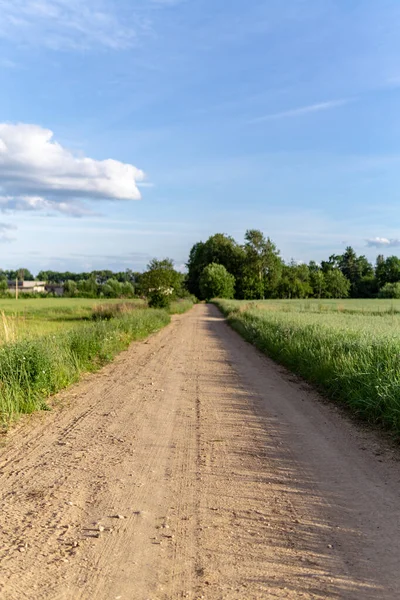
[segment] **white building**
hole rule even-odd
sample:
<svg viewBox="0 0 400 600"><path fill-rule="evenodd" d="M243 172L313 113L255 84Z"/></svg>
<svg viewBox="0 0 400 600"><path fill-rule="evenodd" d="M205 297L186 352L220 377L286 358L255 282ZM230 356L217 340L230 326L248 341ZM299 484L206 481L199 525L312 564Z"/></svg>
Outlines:
<svg viewBox="0 0 400 600"><path fill-rule="evenodd" d="M36 281L28 281L18 280L17 284L18 286L18 292L25 293L41 292L45 292L46 282ZM15 291L16 287L16 281L10 280L6 283L8 283L8 289L11 291Z"/></svg>

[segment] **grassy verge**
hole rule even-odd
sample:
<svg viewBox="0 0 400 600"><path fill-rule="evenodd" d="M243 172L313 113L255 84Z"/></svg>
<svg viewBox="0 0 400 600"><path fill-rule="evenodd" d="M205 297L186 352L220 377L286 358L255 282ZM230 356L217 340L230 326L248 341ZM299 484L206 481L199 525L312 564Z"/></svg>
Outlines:
<svg viewBox="0 0 400 600"><path fill-rule="evenodd" d="M56 334L69 330L93 318L93 312L97 307L101 307L104 303L97 299L46 298L42 299L23 298L17 301L12 299L0 299L0 345L11 342L15 342L35 337ZM116 307L122 304L134 308L146 308L146 303L142 300L136 299L134 300L107 300L107 306Z"/></svg>
<svg viewBox="0 0 400 600"><path fill-rule="evenodd" d="M133 311L112 319L83 324L70 330L53 335L48 335L6 344L0 347L0 423L3 429L7 428L10 422L19 414L47 408L46 398L78 380L82 372L95 371L114 358L117 353L127 348L132 341L141 339L170 323L170 317L165 311L148 309Z"/></svg>
<svg viewBox="0 0 400 600"><path fill-rule="evenodd" d="M105 320L120 316L138 309L146 309L147 307L146 303L140 304L129 302L130 303L123 302L110 304L106 302L93 306L91 316L92 320ZM179 299L172 302L167 310L169 314L183 314L192 308L194 304L193 299L187 298L189 299Z"/></svg>
<svg viewBox="0 0 400 600"><path fill-rule="evenodd" d="M24 317L29 320L34 319L42 320L40 319L59 321L69 320L74 321L86 318L90 318L91 312L94 306L105 303L109 304L130 303L145 306L146 304L142 299L100 299L78 298L30 298L21 297L17 300L0 298L0 311L2 311L7 315Z"/></svg>
<svg viewBox="0 0 400 600"><path fill-rule="evenodd" d="M303 312L287 312L276 310L261 310L250 303L218 300L214 302L227 317L229 324L247 340L271 357L319 388L326 396L347 406L359 417L371 423L378 423L400 436L400 318L396 315L381 316L334 313L328 315Z"/></svg>
<svg viewBox="0 0 400 600"><path fill-rule="evenodd" d="M169 311L170 314L182 314L186 312L192 308L194 304L194 301L190 298L186 299L185 297L185 299L181 299L176 301L173 301L170 306Z"/></svg>

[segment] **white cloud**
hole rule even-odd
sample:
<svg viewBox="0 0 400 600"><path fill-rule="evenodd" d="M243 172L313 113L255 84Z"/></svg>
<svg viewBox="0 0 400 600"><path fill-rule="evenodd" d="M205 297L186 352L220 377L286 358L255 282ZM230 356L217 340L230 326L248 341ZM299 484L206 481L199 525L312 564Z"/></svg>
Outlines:
<svg viewBox="0 0 400 600"><path fill-rule="evenodd" d="M38 196L21 196L17 197L5 196L0 196L0 210L4 213L18 211L44 211L47 217L54 213L61 213L61 214L75 217L92 216L100 216L96 212L87 207L83 202L70 200L66 201L57 201L51 200Z"/></svg>
<svg viewBox="0 0 400 600"><path fill-rule="evenodd" d="M32 44L43 45L57 49L65 48L82 49L94 46L102 46L114 49L126 48L132 46L136 41L139 30L146 28L146 23L131 17L129 25L124 21L123 16L118 16L110 0L41 0L0 0L0 37L13 40L18 39L23 40L24 44Z"/></svg>
<svg viewBox="0 0 400 600"><path fill-rule="evenodd" d="M67 214L79 215L86 214L89 209L84 205L84 200L114 199L119 200L138 200L141 196L137 183L144 179L144 172L132 165L109 159L100 161L84 156L77 156L53 140L53 132L36 125L22 124L0 124L0 210L55 210Z"/></svg>
<svg viewBox="0 0 400 600"><path fill-rule="evenodd" d="M258 117L249 121L249 123L254 123L284 118L288 118L295 117L318 112L329 110L346 105L352 100L348 99L340 99L324 102L318 103L302 107L285 111L274 113Z"/></svg>
<svg viewBox="0 0 400 600"><path fill-rule="evenodd" d="M376 237L376 238L367 239L366 241L368 247L375 247L379 248L392 247L399 247L400 245L400 239L392 239Z"/></svg>

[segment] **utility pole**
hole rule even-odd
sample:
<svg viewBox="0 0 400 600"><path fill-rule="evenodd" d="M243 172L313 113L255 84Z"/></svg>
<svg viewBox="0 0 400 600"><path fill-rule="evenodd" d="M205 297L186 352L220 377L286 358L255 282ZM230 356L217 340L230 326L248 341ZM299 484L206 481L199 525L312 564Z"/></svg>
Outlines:
<svg viewBox="0 0 400 600"><path fill-rule="evenodd" d="M18 299L18 277L16 277L16 286L15 290L16 294L15 296L17 301Z"/></svg>

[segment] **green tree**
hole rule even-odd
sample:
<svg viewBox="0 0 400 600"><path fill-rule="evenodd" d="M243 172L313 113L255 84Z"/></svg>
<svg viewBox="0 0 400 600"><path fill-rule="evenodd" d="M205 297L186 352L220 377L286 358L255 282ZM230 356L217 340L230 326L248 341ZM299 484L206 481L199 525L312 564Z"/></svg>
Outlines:
<svg viewBox="0 0 400 600"><path fill-rule="evenodd" d="M363 278L373 276L373 268L365 256L358 257L352 247L348 246L343 255L339 257L339 267L345 277L349 280L351 285L350 290L350 295L357 298L360 294L360 284Z"/></svg>
<svg viewBox="0 0 400 600"><path fill-rule="evenodd" d="M308 298L313 292L310 282L310 275L308 266L304 264L297 264L293 259L289 265L284 265L282 275L278 289L280 298Z"/></svg>
<svg viewBox="0 0 400 600"><path fill-rule="evenodd" d="M384 256L382 254L378 255L376 259L375 270L375 276L377 280L378 286L378 287L382 287L385 283L385 260Z"/></svg>
<svg viewBox="0 0 400 600"><path fill-rule="evenodd" d="M242 272L244 257L244 250L233 238L224 234L218 233L208 238L207 242L198 242L191 249L187 265L188 271L186 284L189 292L201 299L200 280L201 274L206 266L212 263L221 264L239 281Z"/></svg>
<svg viewBox="0 0 400 600"><path fill-rule="evenodd" d="M321 264L322 271L326 274L330 271L334 269L336 269L340 267L340 263L341 257L342 256L333 254L329 257L328 261L322 261Z"/></svg>
<svg viewBox="0 0 400 600"><path fill-rule="evenodd" d="M20 280L28 281L32 281L35 279L33 275L28 269L24 268L20 268L16 270L7 270L3 272L5 276L6 276L8 280L14 280L17 278Z"/></svg>
<svg viewBox="0 0 400 600"><path fill-rule="evenodd" d="M92 271L91 276L95 278L97 282L97 283L101 285L114 278L114 275L112 271L108 270L103 270L99 271Z"/></svg>
<svg viewBox="0 0 400 600"><path fill-rule="evenodd" d="M151 297L157 297L161 295L171 299L181 296L183 284L184 276L174 269L174 262L167 258L162 260L153 259L149 264L147 270L142 276L140 286L141 292L151 300Z"/></svg>
<svg viewBox="0 0 400 600"><path fill-rule="evenodd" d="M99 293L99 286L96 280L95 276L92 275L86 279L83 279L77 282L77 295L84 297L92 298L96 298Z"/></svg>
<svg viewBox="0 0 400 600"><path fill-rule="evenodd" d="M229 273L225 267L221 264L211 263L204 268L200 278L200 291L202 297L208 300L215 297L222 298L233 298L235 289L235 279L233 275Z"/></svg>
<svg viewBox="0 0 400 600"><path fill-rule="evenodd" d="M187 264L188 273L186 281L186 285L189 292L199 298L201 297L200 290L200 278L202 271L206 265L205 247L205 243L201 242L197 242L190 250L189 258Z"/></svg>
<svg viewBox="0 0 400 600"><path fill-rule="evenodd" d="M383 286L379 292L379 297L381 298L396 299L400 299L400 282L396 282L394 283L387 283Z"/></svg>
<svg viewBox="0 0 400 600"><path fill-rule="evenodd" d="M118 298L122 296L123 284L116 279L110 278L101 286L100 290L102 294L106 297L113 298Z"/></svg>
<svg viewBox="0 0 400 600"><path fill-rule="evenodd" d="M323 298L325 294L326 287L325 276L323 271L321 267L314 261L310 261L309 266L309 282L312 289L312 295L316 298Z"/></svg>
<svg viewBox="0 0 400 600"><path fill-rule="evenodd" d="M124 281L126 282L121 283L121 295L126 298L130 298L134 297L134 288L133 284L129 281Z"/></svg>
<svg viewBox="0 0 400 600"><path fill-rule="evenodd" d="M377 256L376 271L376 275L380 289L387 283L394 283L400 280L400 260L398 257L394 256L387 257L386 259L381 255Z"/></svg>
<svg viewBox="0 0 400 600"><path fill-rule="evenodd" d="M326 297L337 298L347 298L349 295L351 285L349 281L338 268L334 268L325 273L326 293Z"/></svg>
<svg viewBox="0 0 400 600"><path fill-rule="evenodd" d="M0 280L0 294L2 295L6 295L8 291L8 285L7 280L5 277L1 277Z"/></svg>
<svg viewBox="0 0 400 600"><path fill-rule="evenodd" d="M358 283L357 287L357 291L358 297L363 298L372 298L377 296L379 289L377 278L373 275L367 275L362 277Z"/></svg>
<svg viewBox="0 0 400 600"><path fill-rule="evenodd" d="M64 296L69 297L74 297L78 295L78 286L76 282L70 279L65 282L64 287Z"/></svg>
<svg viewBox="0 0 400 600"><path fill-rule="evenodd" d="M246 231L244 249L245 253L242 280L243 297L249 299L255 299L268 297L272 297L275 295L282 273L283 264L275 244L260 231L255 229Z"/></svg>

